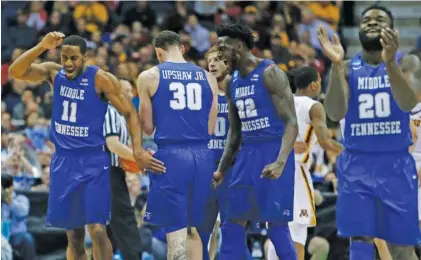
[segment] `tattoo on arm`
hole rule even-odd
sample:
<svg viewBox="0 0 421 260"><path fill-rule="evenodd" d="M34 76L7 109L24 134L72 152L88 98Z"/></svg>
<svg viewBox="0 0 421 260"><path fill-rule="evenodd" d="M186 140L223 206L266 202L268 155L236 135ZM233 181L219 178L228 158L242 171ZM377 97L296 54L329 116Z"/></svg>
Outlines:
<svg viewBox="0 0 421 260"><path fill-rule="evenodd" d="M180 238L175 238L170 240L169 240L167 245L168 249L168 256L167 254L168 260L188 260L188 255L187 244L185 240Z"/></svg>
<svg viewBox="0 0 421 260"><path fill-rule="evenodd" d="M228 102L228 116L230 124L230 127L227 135L227 139L222 158L220 162L218 167L218 171L225 173L232 165L234 159L240 147L242 139L241 132L241 121L238 115L235 105L232 101L230 95L230 86L228 85L225 88L226 97ZM228 76L224 81L229 84L230 81Z"/></svg>
<svg viewBox="0 0 421 260"><path fill-rule="evenodd" d="M284 132L282 138L282 143L278 158L278 162L286 162L287 159L295 143L298 132L298 127L292 91L289 82L287 75L280 68L275 65L271 65L264 71L264 82L266 87L271 95L272 101L278 114L284 122L285 126Z"/></svg>
<svg viewBox="0 0 421 260"><path fill-rule="evenodd" d="M329 83L324 102L325 109L327 114L329 118L338 123L342 118L344 118L348 110L348 106L349 88L347 80L347 76L349 68L349 61L345 61L342 63L337 65L333 63L332 67Z"/></svg>

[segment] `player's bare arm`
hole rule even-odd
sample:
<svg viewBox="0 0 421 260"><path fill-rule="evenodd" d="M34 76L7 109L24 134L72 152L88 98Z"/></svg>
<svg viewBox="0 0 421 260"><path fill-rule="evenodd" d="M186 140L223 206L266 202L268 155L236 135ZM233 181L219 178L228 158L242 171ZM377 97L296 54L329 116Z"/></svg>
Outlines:
<svg viewBox="0 0 421 260"><path fill-rule="evenodd" d="M127 120L130 134L132 141L133 155L138 165L141 169L149 169L156 172L166 172L162 162L154 158L146 151L142 147L142 143L139 118L130 98L122 91L119 80L113 75L104 71L99 70L95 78L97 89L104 93L107 98L110 102Z"/></svg>
<svg viewBox="0 0 421 260"><path fill-rule="evenodd" d="M329 58L332 62L332 68L330 76L328 88L324 102L324 106L327 114L330 119L337 122L344 118L348 110L349 87L347 80L347 76L349 68L349 61L344 61L344 50L337 35L334 35L333 43L330 40L326 30L324 27L320 27L318 31L318 38L325 56Z"/></svg>
<svg viewBox="0 0 421 260"><path fill-rule="evenodd" d="M218 83L216 78L207 71L206 72L208 81L211 87L213 95L213 99L208 121L208 130L209 136L213 134L215 129L218 112Z"/></svg>
<svg viewBox="0 0 421 260"><path fill-rule="evenodd" d="M414 55L407 55L402 58L400 67L395 57L399 47L399 34L397 30L386 28L387 29L382 29L380 42L383 48L381 54L382 59L385 63L389 79L392 94L396 102L401 110L409 112L421 99L421 69L420 60Z"/></svg>
<svg viewBox="0 0 421 260"><path fill-rule="evenodd" d="M137 90L139 94L140 102L139 111L142 129L142 131L148 135L152 135L155 128L153 120L153 116L152 103L151 98L156 91L157 87L159 84L159 70L156 66L150 69L143 72L138 76L137 83Z"/></svg>
<svg viewBox="0 0 421 260"><path fill-rule="evenodd" d="M42 54L49 49L53 49L60 45L65 35L59 32L51 32L46 35L41 42L34 47L25 52L20 56L10 65L9 70L10 75L14 78L22 80L34 82L38 82L47 81L51 83L55 75L60 69L62 65L52 62L46 62L39 64L35 64L34 61Z"/></svg>
<svg viewBox="0 0 421 260"><path fill-rule="evenodd" d="M412 137L412 141L413 143L409 148L409 152L412 153L415 147L415 145L418 139L417 126L416 126L414 121L412 120L410 120L410 129Z"/></svg>
<svg viewBox="0 0 421 260"><path fill-rule="evenodd" d="M311 123L313 127L315 134L320 145L323 149L337 154L341 153L344 148L341 144L330 137L329 130L326 123L326 116L324 106L320 103L315 103L310 110L310 115Z"/></svg>
<svg viewBox="0 0 421 260"><path fill-rule="evenodd" d="M298 127L293 96L287 75L276 65L272 64L264 71L263 78L265 86L271 96L272 101L278 114L284 123L285 129L282 138L281 148L280 149L277 160L273 163L266 166L263 170L262 177L279 178L282 173L283 168L295 143L298 133Z"/></svg>
<svg viewBox="0 0 421 260"><path fill-rule="evenodd" d="M242 139L241 130L241 121L238 115L236 107L232 100L230 96L230 90L229 83L231 78L229 75L224 78L225 88L224 87L227 100L228 106L228 116L230 127L227 135L227 139L223 154L219 164L217 170L214 174L214 177L212 183L212 187L217 187L222 181L224 175L231 166L238 151L240 147Z"/></svg>

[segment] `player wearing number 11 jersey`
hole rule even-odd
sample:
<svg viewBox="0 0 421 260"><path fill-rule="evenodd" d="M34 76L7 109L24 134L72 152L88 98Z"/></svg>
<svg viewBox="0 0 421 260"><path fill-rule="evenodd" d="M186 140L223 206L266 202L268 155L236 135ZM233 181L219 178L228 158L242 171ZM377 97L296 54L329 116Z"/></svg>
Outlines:
<svg viewBox="0 0 421 260"><path fill-rule="evenodd" d="M380 238L389 242L393 259L412 259L412 246L421 243L420 230L418 226L417 197L418 184L415 163L407 148L412 144L409 118L409 111L419 102L421 87L421 68L419 60L415 56L405 55L399 51L399 36L397 31L393 29L393 16L389 10L381 6L374 5L367 8L361 16L359 37L363 50L348 61L343 61L344 51L336 35L332 43L323 28L319 32L319 39L325 55L333 62L331 78L324 104L328 116L335 121L342 120L344 152L340 155L337 161L338 187L338 199L336 208L338 233L342 236L351 238L350 259L366 260L374 258L373 238Z"/></svg>
<svg viewBox="0 0 421 260"><path fill-rule="evenodd" d="M213 151L208 148L210 136L214 131L217 114L218 99L217 94L217 83L214 77L202 68L187 62L183 58L184 48L181 43L179 34L169 31L162 31L155 38L153 42L160 64L140 74L138 80L138 89L141 105L140 113L144 132L151 135L155 128L154 139L158 147L157 151L154 156L165 162L167 172L161 175L150 173L151 187L145 215L145 222L165 227L167 235L168 247L168 259L187 259L187 226L191 226L191 238L189 242L190 254L188 259L202 259L202 244L195 228L202 224L206 202L209 196L213 171L215 163Z"/></svg>
<svg viewBox="0 0 421 260"><path fill-rule="evenodd" d="M10 74L15 78L35 82L46 81L52 85L54 105L51 123L50 138L55 147L55 153L51 160L51 175L47 217L47 224L65 229L68 240L67 259L81 259L86 258L84 249L85 225L87 225L93 243L94 259L112 259L112 248L107 236L105 226L110 218L110 185L109 174L110 160L104 148L105 140L103 134L103 125L107 108L105 98L127 118L133 143L133 154L138 164L145 169L151 167L156 170L165 170L161 167L154 167L151 163L162 165L158 161L153 159L149 153L142 151L141 142L141 135L136 130L141 126L136 112L129 98L125 96L121 89L120 84L114 76L101 70L95 66L86 66L85 62L87 46L84 39L76 35L72 35L64 39L64 35L59 32L51 32L37 45L20 56L10 67ZM39 64L34 63L35 59L47 50L57 48L62 42L61 65L51 62L46 62Z"/></svg>

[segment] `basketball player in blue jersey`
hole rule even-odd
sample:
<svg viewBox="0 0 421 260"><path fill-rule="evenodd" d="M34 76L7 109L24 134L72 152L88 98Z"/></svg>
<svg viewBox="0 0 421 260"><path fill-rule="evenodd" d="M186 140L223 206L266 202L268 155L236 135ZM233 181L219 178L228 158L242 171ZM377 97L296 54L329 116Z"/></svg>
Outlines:
<svg viewBox="0 0 421 260"><path fill-rule="evenodd" d="M225 95L225 89L224 79L227 74L228 70L226 62L219 54L217 46L213 46L207 53L208 71L217 79L218 85L218 114L214 134L207 147L215 152L215 170L223 153L229 128L228 111L228 104ZM204 223L198 229L201 239L203 247L203 260L210 260L210 252L208 252L208 246L209 240L216 223L214 222L219 222L217 226L225 221L225 210L228 193L228 185L230 173L229 171L225 177L225 181L215 190L211 194L210 198L207 203ZM251 259L250 251L247 247L243 248L248 260Z"/></svg>
<svg viewBox="0 0 421 260"><path fill-rule="evenodd" d="M244 245L246 236L245 223L250 220L264 222L269 222L269 237L273 243L277 254L280 259L296 259L297 255L289 232L288 223L293 216L294 178L295 171L293 147L298 133L298 128L292 92L286 75L273 61L260 59L251 54L254 42L251 29L242 23L218 27L218 47L221 56L227 60L232 73L225 80L226 97L228 101L230 127L224 152L217 170L214 174L213 186L218 186L231 166L236 155L239 150L229 183L229 192L226 213L226 219L222 225L222 243L220 255L220 260L235 259L244 259Z"/></svg>
<svg viewBox="0 0 421 260"><path fill-rule="evenodd" d="M160 64L140 74L137 82L141 103L140 112L141 116L142 130L149 135L155 130L154 139L158 149L154 156L165 162L167 173L160 175L151 174L151 188L148 198L145 216L145 222L165 227L168 247L167 254L169 260L176 259L202 259L202 244L196 229L203 221L205 206L211 190L212 173L215 166L214 152L207 147L214 130L217 116L218 100L218 85L216 79L204 69L186 61L183 57L184 49L178 34L170 31L162 31L154 38L153 42ZM187 227L191 227L189 234L189 244L187 249Z"/></svg>
<svg viewBox="0 0 421 260"><path fill-rule="evenodd" d="M328 116L335 121L342 121L344 151L337 160L338 182L337 223L339 235L351 238L350 259L374 259L373 237L388 241L394 259L410 259L413 251L411 246L421 243L421 236L418 224L417 201L417 174L414 161L408 150L412 142L408 112L421 100L421 70L420 61L414 55L404 55L398 50L399 44L398 32L393 29L393 16L389 10L381 6L373 5L364 10L360 23L360 40L362 47L362 52L344 62L344 51L337 37L330 41L324 29L319 30L319 39L325 54L333 63L330 82L324 104ZM354 214L361 211L365 214Z"/></svg>
<svg viewBox="0 0 421 260"><path fill-rule="evenodd" d="M107 109L107 102L100 97L106 98L128 119L133 145L133 155L139 165L144 168L150 168L160 172L165 170L161 162L155 159L141 148L141 134L137 131L140 125L136 111L128 98L122 92L118 80L112 75L101 70L94 66L85 65L87 45L84 39L75 35L62 39L66 36L59 32L53 32L46 35L38 45L22 54L10 67L9 71L12 77L32 82L48 81L52 86L54 105L51 123L50 138L54 144L56 151L52 158L50 167L51 171L50 190L47 217L47 225L66 229L68 241L67 254L67 259L86 259L84 243L86 224L93 243L94 259L112 259L112 248L106 233L105 225L110 219L110 186L109 175L110 159L104 150L103 123ZM39 64L33 62L48 49L54 49L61 45L61 65L51 62L47 62Z"/></svg>

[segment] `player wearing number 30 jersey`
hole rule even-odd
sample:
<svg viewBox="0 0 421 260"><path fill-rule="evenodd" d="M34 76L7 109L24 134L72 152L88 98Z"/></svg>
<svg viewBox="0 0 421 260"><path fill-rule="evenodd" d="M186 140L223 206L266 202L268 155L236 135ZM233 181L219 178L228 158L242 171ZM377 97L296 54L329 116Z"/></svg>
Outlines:
<svg viewBox="0 0 421 260"><path fill-rule="evenodd" d="M217 114L217 83L215 78L202 68L187 62L183 58L184 48L181 43L179 35L170 31L162 31L155 38L153 42L160 64L140 74L138 80L138 89L141 105L140 113L144 133L151 134L155 130L154 139L158 147L157 151L154 156L165 163L167 173L161 174L150 173L151 185L145 216L145 221L155 225L165 226L168 243L168 259L187 259L187 226L192 227L192 235L198 237L190 241L199 244L190 245L193 250L188 259L200 259L202 255L202 247L196 229L203 221L205 206L210 191L212 175L215 166L213 151L208 149L209 138L214 131Z"/></svg>

